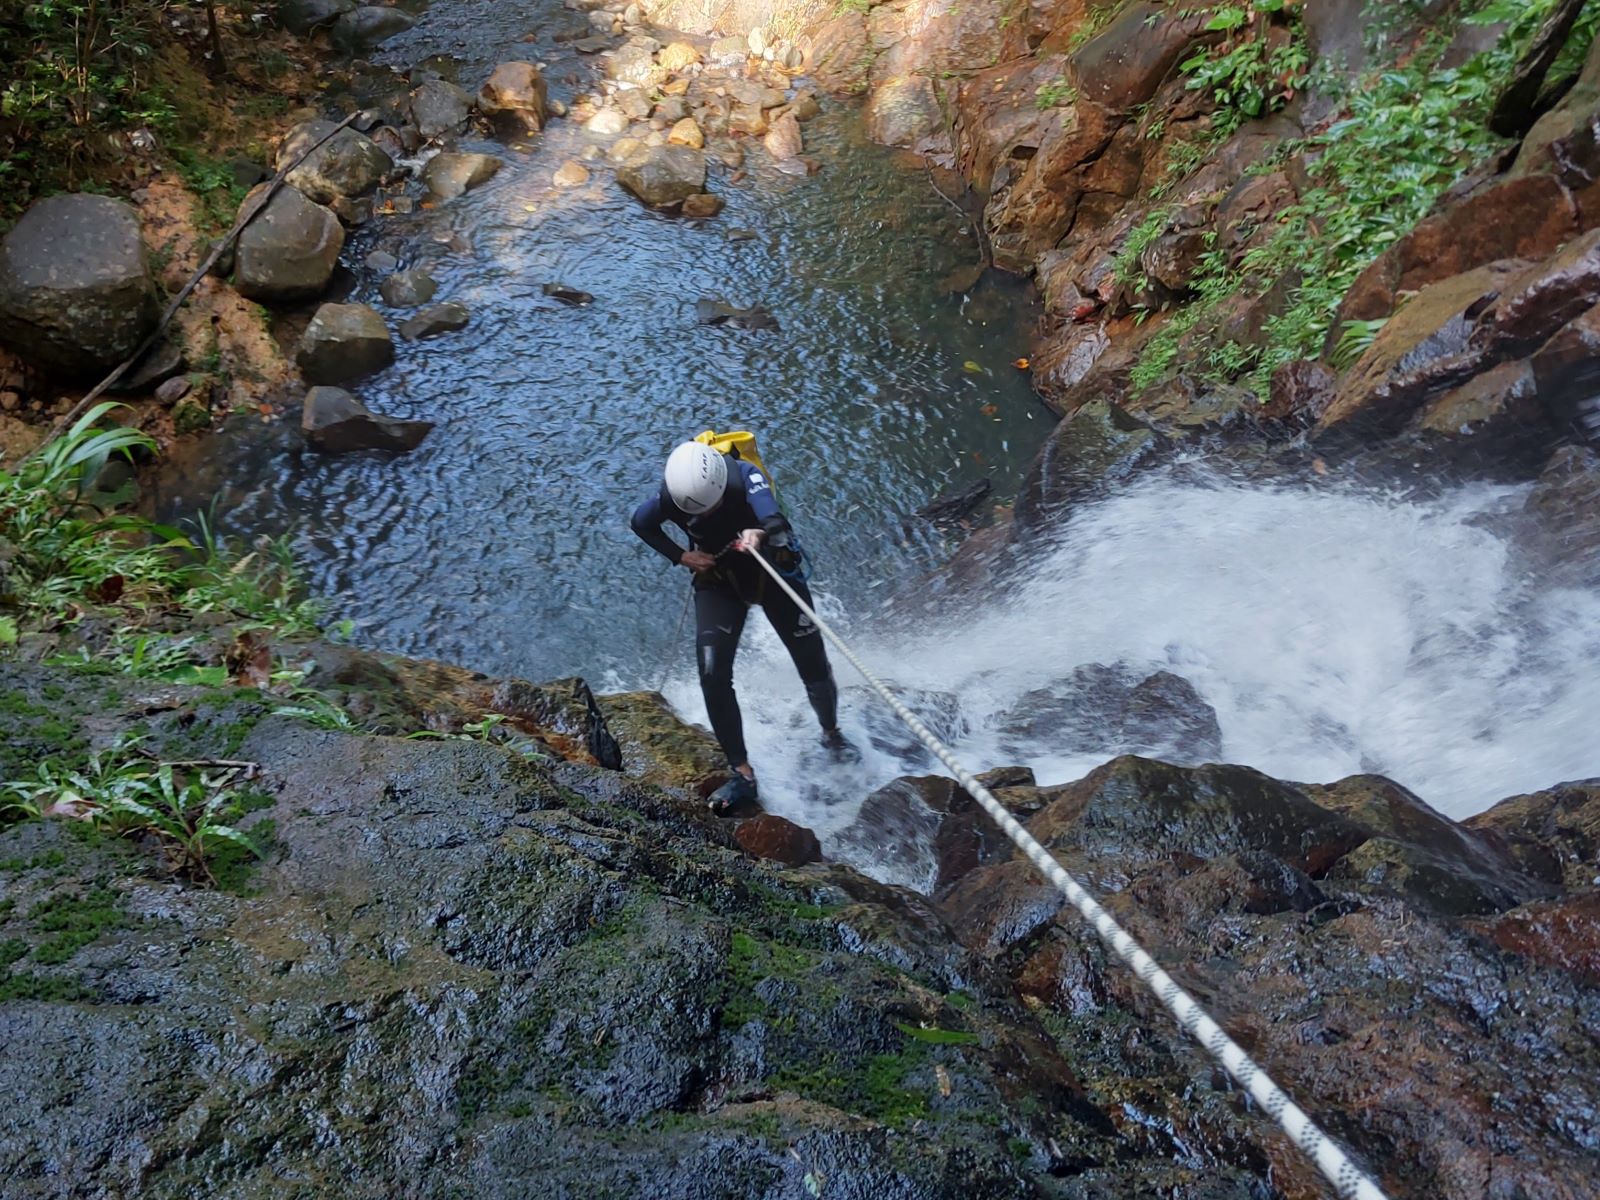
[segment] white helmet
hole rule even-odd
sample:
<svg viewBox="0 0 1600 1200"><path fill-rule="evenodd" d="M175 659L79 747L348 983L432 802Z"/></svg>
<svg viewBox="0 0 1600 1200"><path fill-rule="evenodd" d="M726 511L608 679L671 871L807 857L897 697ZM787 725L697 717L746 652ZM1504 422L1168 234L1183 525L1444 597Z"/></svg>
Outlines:
<svg viewBox="0 0 1600 1200"><path fill-rule="evenodd" d="M680 510L695 517L710 512L720 506L727 480L727 461L723 454L702 443L687 442L678 446L669 457L664 472L665 486L670 497Z"/></svg>

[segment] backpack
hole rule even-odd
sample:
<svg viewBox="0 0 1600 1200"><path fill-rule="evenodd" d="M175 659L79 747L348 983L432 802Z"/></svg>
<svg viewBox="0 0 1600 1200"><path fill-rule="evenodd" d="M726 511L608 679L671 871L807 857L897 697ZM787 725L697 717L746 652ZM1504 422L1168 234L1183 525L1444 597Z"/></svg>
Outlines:
<svg viewBox="0 0 1600 1200"><path fill-rule="evenodd" d="M761 459L754 434L747 431L732 431L721 434L708 429L693 439L737 460L748 462L764 474L775 498L781 503L781 498L775 481Z"/></svg>

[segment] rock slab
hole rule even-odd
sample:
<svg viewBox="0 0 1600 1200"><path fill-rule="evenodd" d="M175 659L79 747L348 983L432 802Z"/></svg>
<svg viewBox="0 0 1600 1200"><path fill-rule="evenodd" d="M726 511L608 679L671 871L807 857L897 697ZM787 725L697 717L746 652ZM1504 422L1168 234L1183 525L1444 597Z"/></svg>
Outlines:
<svg viewBox="0 0 1600 1200"><path fill-rule="evenodd" d="M247 298L268 303L285 303L312 299L322 294L328 284L344 244L344 229L333 212L309 200L295 188L284 185L246 227L238 239L234 275L235 288ZM248 206L260 191L259 187L245 198Z"/></svg>
<svg viewBox="0 0 1600 1200"><path fill-rule="evenodd" d="M320 307L302 336L296 358L297 364L309 384L337 384L375 373L390 364L394 357L393 341L381 316L366 304L329 304Z"/></svg>
<svg viewBox="0 0 1600 1200"><path fill-rule="evenodd" d="M392 418L373 413L346 390L330 386L318 386L307 390L302 410L301 431L309 448L324 453L343 453L362 450L381 450L399 453L414 450L434 427L433 422Z"/></svg>

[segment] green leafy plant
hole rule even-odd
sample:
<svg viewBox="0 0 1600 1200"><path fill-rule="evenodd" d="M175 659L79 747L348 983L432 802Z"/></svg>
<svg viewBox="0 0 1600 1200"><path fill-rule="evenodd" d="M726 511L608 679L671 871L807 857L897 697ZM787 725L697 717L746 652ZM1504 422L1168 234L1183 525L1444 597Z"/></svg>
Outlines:
<svg viewBox="0 0 1600 1200"><path fill-rule="evenodd" d="M1385 318L1372 320L1348 320L1343 323L1341 335L1330 358L1333 365L1341 371L1354 364L1374 342L1378 334L1387 322Z"/></svg>
<svg viewBox="0 0 1600 1200"><path fill-rule="evenodd" d="M1054 82L1041 85L1036 91L1035 100L1036 106L1041 112L1055 107L1074 105L1078 100L1078 89L1063 77Z"/></svg>
<svg viewBox="0 0 1600 1200"><path fill-rule="evenodd" d="M278 706L273 710L275 715L285 716L301 720L322 729L350 732L358 731L359 727L355 720L344 708L316 691L305 689L295 689L291 694L292 703Z"/></svg>
<svg viewBox="0 0 1600 1200"><path fill-rule="evenodd" d="M1303 88L1310 57L1300 26L1298 11L1284 0L1253 0L1249 6L1227 4L1215 11L1204 29L1224 36L1218 44L1202 48L1180 64L1180 70L1189 77L1187 88L1207 91L1227 116L1218 123L1235 129L1243 120L1260 117L1283 106ZM1276 16L1284 22L1288 36L1280 40L1271 37L1271 21Z"/></svg>
<svg viewBox="0 0 1600 1200"><path fill-rule="evenodd" d="M0 783L0 815L12 820L57 817L86 821L100 830L127 837L155 839L166 855L173 873L215 884L211 864L218 852L228 847L259 857L257 846L234 824L247 810L240 794L231 785L242 769L241 764L174 763L157 761L141 753L139 737L124 737L108 748L92 753L84 765L71 770L46 761L40 764L34 777Z"/></svg>

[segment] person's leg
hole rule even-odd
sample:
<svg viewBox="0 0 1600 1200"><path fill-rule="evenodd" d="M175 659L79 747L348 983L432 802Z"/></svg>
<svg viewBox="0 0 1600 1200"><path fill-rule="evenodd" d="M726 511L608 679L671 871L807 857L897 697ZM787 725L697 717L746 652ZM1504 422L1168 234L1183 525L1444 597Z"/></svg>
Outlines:
<svg viewBox="0 0 1600 1200"><path fill-rule="evenodd" d="M780 588L771 585L763 599L763 609L791 657L806 689L807 695L824 733L837 733L838 694L820 630ZM814 603L804 581L791 579L790 584L809 607Z"/></svg>
<svg viewBox="0 0 1600 1200"><path fill-rule="evenodd" d="M733 768L749 772L741 718L733 682L734 661L748 608L731 588L714 584L696 587L694 594L696 617L696 650L699 679L712 730Z"/></svg>

